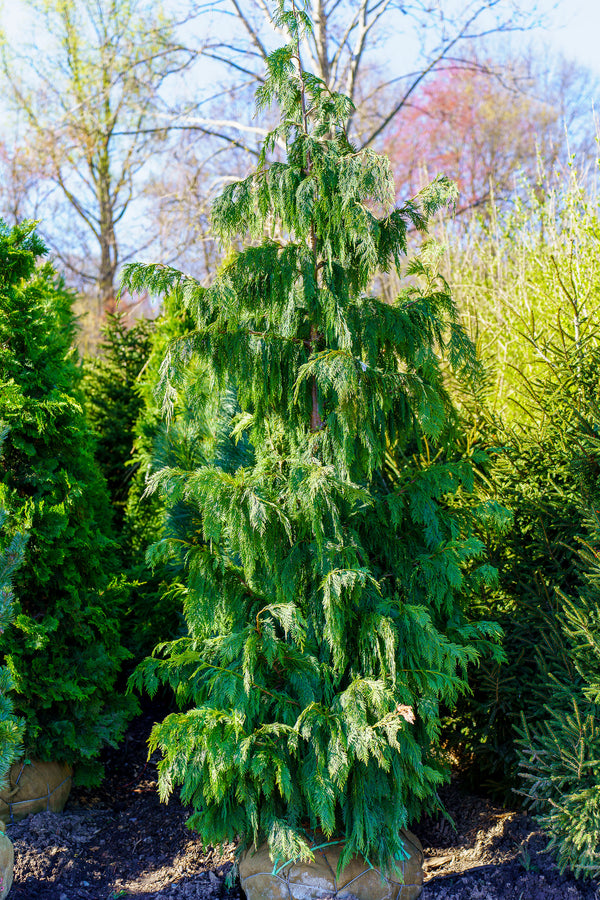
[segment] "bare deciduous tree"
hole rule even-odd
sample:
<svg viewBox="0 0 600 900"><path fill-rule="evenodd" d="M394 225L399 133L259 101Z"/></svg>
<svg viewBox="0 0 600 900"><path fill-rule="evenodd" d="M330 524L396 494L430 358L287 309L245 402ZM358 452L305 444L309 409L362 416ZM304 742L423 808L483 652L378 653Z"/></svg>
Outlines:
<svg viewBox="0 0 600 900"><path fill-rule="evenodd" d="M305 8L315 26L301 46L302 63L333 89L351 96L355 109L348 124L352 139L358 146L383 145L409 107L412 97L445 65L472 67L472 47L488 35L526 29L538 21L534 8L523 14L520 3L509 0L332 0L305 0ZM272 0L221 0L203 12L212 17L198 50L199 60L211 68L210 88L201 95L200 101L183 103L176 114L166 112L163 120L168 128L187 134L171 161L168 189L162 195L158 185L155 191L163 221L179 221L185 233L196 235L199 243L189 242L185 248L191 267L198 276L206 262L207 249L214 255L206 216L210 198L228 177L241 177L255 162L259 147L269 128L269 118L252 119L253 93L265 77L265 62L271 48L283 39L271 20ZM163 248L172 259L176 248L172 243ZM402 54L394 49L401 40ZM302 0L289 0L299 6Z"/></svg>
<svg viewBox="0 0 600 900"><path fill-rule="evenodd" d="M30 171L37 169L40 177L54 188L55 205L45 205L42 230L54 251L78 282L96 294L101 312L114 304L116 274L131 245L137 251L154 237L147 220L141 221L139 204L135 211L138 221L131 215L133 202L138 197L153 154L165 143L165 133L145 128L165 108L161 92L168 78L189 65L194 55L182 47L175 38L175 24L156 3L147 0L25 0L35 17L31 43L20 41L18 47L4 39L1 60L2 80L10 101L19 118L23 141L28 147Z"/></svg>
<svg viewBox="0 0 600 900"><path fill-rule="evenodd" d="M450 59L455 66L472 65L471 46L489 35L527 29L539 20L535 6L526 12L516 0L337 0L305 0L306 10L315 26L301 45L303 64L334 90L343 92L353 100L356 110L350 123L354 140L362 147L374 144L382 137L422 82ZM212 33L200 49L201 56L219 66L229 84L230 96L241 96L263 80L266 57L279 33L271 18L271 4L266 0L221 0L214 15ZM182 121L221 139L238 140L257 126L230 116L199 115L189 107L182 111ZM396 43L402 52L395 52Z"/></svg>
<svg viewBox="0 0 600 900"><path fill-rule="evenodd" d="M402 189L414 194L441 171L453 179L460 188L459 212L488 203L492 195L501 200L512 194L522 176L534 184L539 177L541 159L547 171L573 156L579 168L596 159L595 126L593 118L593 100L600 95L600 84L590 71L559 56L530 52L492 57L483 54L474 56L472 68L445 66L413 94L401 118L387 130L384 145Z"/></svg>

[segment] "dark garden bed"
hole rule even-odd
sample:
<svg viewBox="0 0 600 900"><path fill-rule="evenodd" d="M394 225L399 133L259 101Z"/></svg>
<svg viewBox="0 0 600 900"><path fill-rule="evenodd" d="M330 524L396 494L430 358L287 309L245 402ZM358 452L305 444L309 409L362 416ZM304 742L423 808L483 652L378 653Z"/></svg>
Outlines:
<svg viewBox="0 0 600 900"><path fill-rule="evenodd" d="M94 791L74 790L64 814L41 813L7 829L16 850L15 879L10 900L105 900L130 897L139 900L182 900L186 898L236 900L240 895L236 885L229 886L227 876L232 867L233 849L225 853L203 847L184 825L188 814L175 796L168 805L160 804L156 790L156 759L146 762L146 740L154 717L147 715L134 722L121 746L106 754L107 776L102 786ZM560 876L550 856L543 852L545 842L534 822L527 816L465 793L453 785L443 790L443 799L457 827L454 832L445 819L424 821L416 830L426 849L426 885L422 900L594 900L599 896L598 885Z"/></svg>

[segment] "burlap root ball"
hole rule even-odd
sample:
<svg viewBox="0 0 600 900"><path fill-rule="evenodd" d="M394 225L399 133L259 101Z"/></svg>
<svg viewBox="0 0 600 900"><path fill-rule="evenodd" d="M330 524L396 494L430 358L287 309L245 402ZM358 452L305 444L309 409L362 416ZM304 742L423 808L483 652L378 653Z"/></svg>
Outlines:
<svg viewBox="0 0 600 900"><path fill-rule="evenodd" d="M414 900L422 893L424 855L419 839L406 829L402 834L408 859L398 861L397 865L402 874L403 882L384 876L362 858L354 858L344 869L338 878L336 874L343 843L316 839L311 845L315 858L314 862L278 861L274 864L265 843L255 852L249 850L241 857L239 865L241 885L248 900L324 900L329 897L338 900Z"/></svg>
<svg viewBox="0 0 600 900"><path fill-rule="evenodd" d="M15 762L9 771L8 788L0 792L0 821L6 823L19 821L27 815L42 811L62 812L70 792L72 777L72 769L68 764L53 762L43 762L34 759Z"/></svg>
<svg viewBox="0 0 600 900"><path fill-rule="evenodd" d="M13 879L14 855L14 851L12 843L8 837L0 830L0 900L4 900L8 894L12 885Z"/></svg>

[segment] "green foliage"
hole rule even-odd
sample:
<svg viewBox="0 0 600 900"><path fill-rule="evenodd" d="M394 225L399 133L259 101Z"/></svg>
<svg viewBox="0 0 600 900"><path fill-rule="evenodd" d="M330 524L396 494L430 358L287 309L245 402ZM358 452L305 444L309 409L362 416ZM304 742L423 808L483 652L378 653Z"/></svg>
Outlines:
<svg viewBox="0 0 600 900"><path fill-rule="evenodd" d="M490 548L490 558L501 574L498 587L481 595L474 595L471 610L474 617L490 610L504 632L505 664L484 659L471 679L472 694L462 699L454 716L448 721L448 739L461 753L474 785L510 799L517 782L516 729L523 713L531 725L543 718L550 674L568 681L573 675L572 662L562 629L563 612L554 588L570 591L580 585L582 574L574 544L584 528L581 504L589 499L577 473L579 465L577 428L569 427L566 411L554 398L556 418L536 421L536 427L505 427L497 420L479 428L492 447L492 464L485 467L488 486L479 490L491 495L513 514L512 528L500 535L485 527L480 536ZM544 390L543 378L537 386Z"/></svg>
<svg viewBox="0 0 600 900"><path fill-rule="evenodd" d="M161 315L155 321L141 320L128 329L120 315L107 316L100 356L87 361L84 384L86 407L96 438L96 458L107 481L113 508L113 520L118 535L122 573L112 587L123 594L121 629L125 646L138 661L150 652L159 640L176 636L181 630L181 617L175 584L165 584L163 567L152 571L144 559L148 545L162 537L165 525L165 513L157 497L146 496L146 482L155 455L161 458L168 453L172 443L168 428L163 426L153 388L167 343L173 336L183 334L187 318L167 300ZM171 429L179 427L172 423Z"/></svg>
<svg viewBox="0 0 600 900"><path fill-rule="evenodd" d="M176 392L181 399L177 413L168 424L163 422L155 389L164 355L169 342L193 329L188 316L175 296L166 296L160 316L154 322L149 336L150 350L146 363L135 387L140 408L133 427L132 472L124 515L122 545L129 560L128 578L129 582L128 602L124 622L127 645L137 660L150 653L157 642L180 634L183 627L179 594L181 587L177 580L177 566L157 564L152 569L145 559L148 546L163 537L166 529L181 518L179 510L168 515L158 496L147 492L147 483L153 469L167 465L186 465L198 451L207 431L203 407L198 397L187 397L184 381L177 385Z"/></svg>
<svg viewBox="0 0 600 900"><path fill-rule="evenodd" d="M213 224L224 240L240 233L254 242L232 256L208 288L166 266L127 266L124 285L177 297L193 318L196 329L170 345L161 371L165 409L176 416L183 379L186 399L204 408L207 388L219 410L212 430L188 457L160 468L149 479L167 505L174 526L151 551L155 560L171 560L184 570L186 635L162 645L137 671L132 683L154 692L162 682L172 686L183 709L154 728L150 745L163 751L158 781L163 799L178 785L194 810L190 822L208 844L242 835L246 842L267 840L273 858L309 857L305 828L346 836L342 865L357 852L385 867L404 853L399 829L437 801L436 788L446 775L438 748L441 702L452 703L466 687L466 668L498 636L496 627L466 620L461 594L494 575L482 560L484 545L473 536L476 515L464 497L474 485L470 460L430 459L427 448L443 443L452 411L439 358L442 353L465 379L477 374L473 348L461 327L447 285L429 266L427 253L406 268L411 281L393 305L380 301L368 291L375 272L399 265L406 251L409 226L424 231L430 214L455 195L443 178L402 209L390 208L395 192L387 160L349 145L342 124L349 102L297 66L296 29L308 27L305 17L278 4L279 14L293 42L273 54L258 103L279 102L282 122L267 140L259 170L227 188L214 205ZM267 165L266 155L276 142L286 144L286 160Z"/></svg>
<svg viewBox="0 0 600 900"><path fill-rule="evenodd" d="M153 325L146 319L139 320L130 329L126 325L122 315L109 315L104 326L100 355L86 361L84 385L87 417L96 436L95 457L106 480L114 512L114 523L118 533L122 531L125 508L134 469L132 462L134 427L143 404L137 382L150 354Z"/></svg>
<svg viewBox="0 0 600 900"><path fill-rule="evenodd" d="M5 785L8 772L13 761L20 752L24 724L14 713L14 706L11 693L15 685L7 668L3 665L0 669L0 787ZM22 561L28 535L17 533L3 550L0 550L0 634L4 633L10 625L13 613L12 577ZM2 533L5 517L4 509L0 508L0 536ZM7 429L0 429L0 450L7 433Z"/></svg>
<svg viewBox="0 0 600 900"><path fill-rule="evenodd" d="M483 292L482 316L490 312L494 300L498 318L512 314L519 326L504 335L517 368L507 375L499 369L491 403L504 410L511 424L485 420L479 409L479 426L495 449L496 463L488 474L499 499L514 512L514 527L492 551L500 571L500 590L491 597L493 614L504 627L507 664L501 668L484 661L473 683L473 696L462 701L455 721L463 747L472 756L474 776L505 789L517 783L548 835L561 869L571 868L577 876L599 877L599 794L597 705L600 695L599 570L600 448L600 324L597 308L597 247L600 225L597 204L570 180L563 196L530 195L529 213L522 206L520 228L509 233L507 223L516 224L512 213L497 231L493 251L502 276L487 306ZM530 316L514 313L526 301L530 304Z"/></svg>
<svg viewBox="0 0 600 900"><path fill-rule="evenodd" d="M149 341L149 351L147 361L137 383L139 402L138 414L133 427L132 478L129 487L125 515L125 535L133 556L141 558L150 544L162 537L165 514L163 506L156 496L148 495L146 491L148 477L153 468L155 456L162 458L168 443L167 430L161 417L161 403L156 394L156 387L166 350L171 342L193 330L193 323L175 294L167 293L164 299L161 314L153 323ZM172 389L176 392L182 385L174 385Z"/></svg>
<svg viewBox="0 0 600 900"><path fill-rule="evenodd" d="M537 695L540 706L535 717L524 715L519 750L520 773L527 798L549 836L551 847L556 849L560 869L571 868L577 876L599 877L600 873L599 837L600 833L600 778L598 768L600 749L597 714L600 697L600 517L600 391L598 380L600 361L600 324L595 311L577 310L570 332L562 328L548 358L553 363L542 395L550 425L547 431L555 457L550 488L546 477L544 486L552 501L550 512L562 502L562 517L547 521L545 503L538 503L538 517L552 538L560 538L564 567L551 583L555 593L554 630L547 629L545 645L538 647Z"/></svg>
<svg viewBox="0 0 600 900"><path fill-rule="evenodd" d="M570 599L559 593L564 650L571 655L571 678L553 674L549 680L543 720L531 727L524 718L519 745L519 765L525 796L538 820L550 838L549 849L555 849L560 870L571 869L575 875L596 878L600 875L600 779L598 765L600 754L599 710L600 692L600 521L596 512L593 516L587 541L582 544L581 557L587 571L581 593Z"/></svg>
<svg viewBox="0 0 600 900"><path fill-rule="evenodd" d="M492 204L487 213L473 215L461 240L447 236L447 276L469 333L475 337L479 357L485 362L489 375L486 406L509 424L530 421L527 382L538 377L547 348L556 339L558 318L568 327L573 320L574 307L592 303L600 290L600 276L596 262L600 225L598 199L574 167L547 172L541 160L537 181L522 181L509 206L499 208Z"/></svg>
<svg viewBox="0 0 600 900"><path fill-rule="evenodd" d="M35 267L46 250L30 224L0 230L0 417L10 428L0 466L0 502L5 508L8 536L28 530L29 538L22 567L15 573L14 625L0 637L0 649L15 684L15 708L25 719L25 752L44 758L57 758L78 764L78 779L90 782L101 773L96 758L104 745L118 740L136 703L118 694L115 687L121 663L127 655L119 639L120 596L106 585L116 565L109 533L109 507L105 487L93 458L93 438L83 413L78 388L81 373L72 346L75 322L71 309L72 298L49 264Z"/></svg>
<svg viewBox="0 0 600 900"><path fill-rule="evenodd" d="M486 491L514 513L514 527L499 540L492 532L482 532L500 573L500 589L474 599L473 615L490 610L505 632L506 666L484 660L472 680L473 696L464 698L449 725L449 738L460 745L476 784L509 796L518 779L518 757L515 739L522 712L530 728L544 720L552 676L567 684L574 678L571 646L564 633L564 611L555 589L570 597L580 591L585 575L577 549L577 537L586 534L586 516L597 501L596 452L588 443L597 426L598 315L594 303L598 289L597 252L600 223L597 201L583 189L572 171L553 184L543 174L538 185L523 185L522 196L501 216L494 212L489 221L474 220L467 234L467 243L450 251L453 272L448 276L477 335L481 353L491 361L487 388L464 403L481 444L488 447L493 465L485 467Z"/></svg>

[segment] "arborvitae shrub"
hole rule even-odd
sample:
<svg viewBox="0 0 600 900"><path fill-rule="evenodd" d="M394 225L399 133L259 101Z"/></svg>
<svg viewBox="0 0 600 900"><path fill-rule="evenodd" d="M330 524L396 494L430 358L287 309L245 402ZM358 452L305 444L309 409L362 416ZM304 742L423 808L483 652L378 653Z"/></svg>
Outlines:
<svg viewBox="0 0 600 900"><path fill-rule="evenodd" d="M48 263L38 266L38 260L46 251L30 224L12 228L0 227L0 417L10 428L0 465L0 504L5 507L8 535L27 530L29 537L23 564L14 576L15 616L12 628L0 636L0 651L15 682L15 708L25 719L24 745L27 753L44 759L56 758L76 764L79 781L90 781L102 774L96 760L103 746L119 739L136 703L115 690L121 664L127 655L120 641L121 596L106 587L117 566L110 534L110 511L105 485L93 458L93 436L83 412L79 386L81 370L72 347L76 324L71 308L73 298Z"/></svg>
<svg viewBox="0 0 600 900"><path fill-rule="evenodd" d="M0 789L5 785L8 772L15 758L20 754L23 729L23 722L15 715L12 694L14 683L6 666L1 666L0 671ZM3 529L5 518L4 510L0 507L0 634L4 633L10 626L13 616L13 602L12 577L22 561L27 538L24 533L16 533L7 545L3 539ZM7 432L6 428L0 428L0 453Z"/></svg>
<svg viewBox="0 0 600 900"><path fill-rule="evenodd" d="M158 777L163 798L177 785L194 810L190 822L207 844L244 837L242 844L267 839L273 858L309 857L305 828L346 836L341 865L357 852L385 868L404 853L399 829L436 803L436 791L446 772L438 747L441 702L452 703L466 685L465 668L490 642L494 627L468 623L462 608L466 571L472 583L494 577L485 564L476 565L484 546L471 535L475 515L460 499L473 480L469 462L449 465L427 459L427 447L440 440L452 410L439 363L443 353L465 378L474 374L475 360L446 285L428 266L426 253L406 267L412 282L392 305L379 301L368 288L376 272L401 265L409 226L425 233L429 215L455 196L451 184L439 179L415 201L393 209L394 187L387 159L349 144L344 126L352 104L298 66L297 32L310 26L303 13L288 12L280 2L276 21L290 34L290 44L272 53L259 103L279 102L282 122L269 138L257 172L227 188L213 207L213 226L225 241L236 234L255 242L232 256L209 288L165 266L130 266L124 276L128 289L177 294L195 320L195 332L172 344L162 369L166 404L173 400L170 385L197 358L207 371L210 391L221 407L211 454L203 461L163 468L152 477L171 511L182 507L188 519L175 541L166 536L154 554L180 559L185 568L186 636L162 646L139 670L134 682L155 691L161 681L172 685L183 708L154 728L150 744L163 750ZM267 165L265 155L278 141L286 146L286 160ZM394 448L395 479L389 476L390 447ZM414 464L415 447L424 460Z"/></svg>

